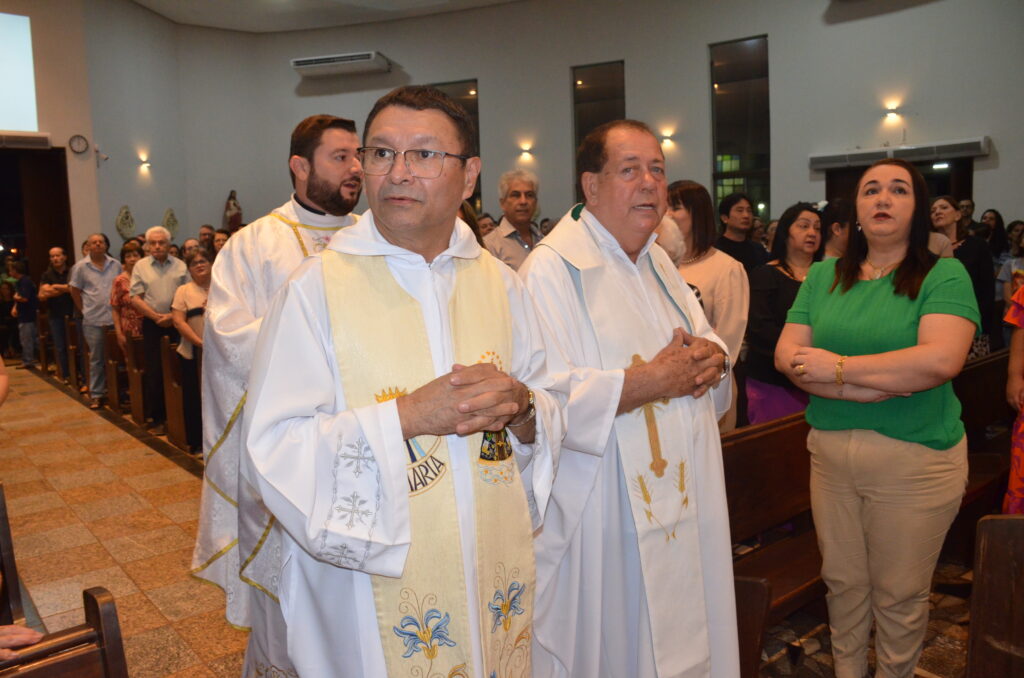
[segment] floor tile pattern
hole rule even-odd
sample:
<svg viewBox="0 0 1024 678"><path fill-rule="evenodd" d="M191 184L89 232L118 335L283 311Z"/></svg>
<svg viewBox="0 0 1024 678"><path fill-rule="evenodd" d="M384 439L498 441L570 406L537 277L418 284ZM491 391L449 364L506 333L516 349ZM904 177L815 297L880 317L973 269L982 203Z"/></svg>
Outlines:
<svg viewBox="0 0 1024 678"><path fill-rule="evenodd" d="M44 624L52 632L83 622L81 590L98 585L109 589L116 600L131 678L238 678L246 636L224 622L222 592L188 575L202 480L126 431L127 425L89 411L85 403L33 372L8 368L12 392L0 410L0 480L4 483L20 575Z"/></svg>

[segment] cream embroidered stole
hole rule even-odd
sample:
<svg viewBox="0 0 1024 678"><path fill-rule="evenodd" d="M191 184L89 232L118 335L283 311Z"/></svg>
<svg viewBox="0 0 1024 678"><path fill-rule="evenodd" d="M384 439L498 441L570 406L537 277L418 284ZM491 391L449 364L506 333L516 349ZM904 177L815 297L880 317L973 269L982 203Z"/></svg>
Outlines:
<svg viewBox="0 0 1024 678"><path fill-rule="evenodd" d="M695 497L693 424L706 420L707 408L714 408L709 396L687 405L680 399L656 401L616 417L614 431L637 534L656 662L660 676L704 675L710 654L700 552L701 546ZM551 247L563 258L592 324L604 369L625 368L653 359L666 343L657 331L651 331L643 300L622 300L622 288L615 274L605 264L594 237L578 219L595 219L588 213L567 215L542 245ZM687 312L682 281L664 253L652 251L636 265L650 267L679 316L672 322L692 333L694 324ZM713 413L708 421L714 426Z"/></svg>
<svg viewBox="0 0 1024 678"><path fill-rule="evenodd" d="M445 437L422 436L407 441L411 544L402 578L372 577L378 622L389 677L444 678L473 675L470 633L480 634L486 678L529 678L535 572L530 515L515 459L503 434L475 434L466 441L476 463L473 468L479 601L467 601L453 482ZM409 393L435 378L429 343L419 304L396 283L383 256L356 256L325 249L323 256L326 295L334 345L348 408L362 407ZM458 363L494 362L501 370L508 370L512 359L511 317L505 287L495 259L485 251L476 260L455 259L456 281L449 308L454 355ZM477 605L481 628L470 629L466 605Z"/></svg>

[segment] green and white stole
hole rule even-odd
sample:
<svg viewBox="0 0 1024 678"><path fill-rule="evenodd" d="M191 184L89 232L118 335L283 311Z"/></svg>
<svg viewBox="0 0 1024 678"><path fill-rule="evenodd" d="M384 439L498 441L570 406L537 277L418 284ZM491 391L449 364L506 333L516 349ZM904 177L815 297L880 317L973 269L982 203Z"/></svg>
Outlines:
<svg viewBox="0 0 1024 678"><path fill-rule="evenodd" d="M522 482L505 433L473 435L468 438L468 450L474 455L473 484L479 601L467 601L459 527L446 438L423 435L407 441L411 545L401 578L372 577L380 633L389 677L446 678L473 676L471 633L478 633L483 647L484 677L515 678L530 676L530 654L535 576L531 521ZM429 343L419 303L396 282L383 256L357 256L325 249L323 257L326 296L338 365L348 408L363 407L407 394L435 378ZM467 365L488 361L507 371L512 359L512 326L506 290L496 261L486 250L477 259L455 259L456 281L449 308L450 328L456 362ZM467 605L478 605L480 629L470 629Z"/></svg>

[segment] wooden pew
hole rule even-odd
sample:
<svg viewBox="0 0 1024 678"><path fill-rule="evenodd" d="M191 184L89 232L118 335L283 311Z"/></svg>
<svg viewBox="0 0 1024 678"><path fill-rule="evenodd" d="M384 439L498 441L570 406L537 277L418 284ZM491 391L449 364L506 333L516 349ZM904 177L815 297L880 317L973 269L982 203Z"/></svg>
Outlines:
<svg viewBox="0 0 1024 678"><path fill-rule="evenodd" d="M779 621L807 604L823 600L826 588L820 576L821 560L814 529L810 526L809 457L805 444L809 428L802 412L774 421L739 429L722 437L724 469L732 542L739 543L773 532L770 542L734 560L734 573L737 579L737 609L743 632L740 659L744 678L757 676L765 627ZM741 594L739 579L763 580L752 590L764 592L759 595Z"/></svg>
<svg viewBox="0 0 1024 678"><path fill-rule="evenodd" d="M83 591L85 623L81 625L47 635L38 643L17 649L18 658L0 662L0 676L6 678L129 678L123 643L113 596L105 588L95 587Z"/></svg>
<svg viewBox="0 0 1024 678"><path fill-rule="evenodd" d="M181 380L181 370L180 357L177 353L177 343L172 343L169 337L163 336L161 340L161 357L162 365L167 437L169 442L185 452L189 450L185 426L184 403L184 395Z"/></svg>
<svg viewBox="0 0 1024 678"><path fill-rule="evenodd" d="M968 643L967 678L1011 677L1024 675L1024 600L1024 578L1021 573L1021 565L1024 561L1024 515L984 517L978 524L977 550L974 562L974 581L970 604L970 622Z"/></svg>
<svg viewBox="0 0 1024 678"><path fill-rule="evenodd" d="M941 554L942 560L970 566L974 556L976 525L983 516L1000 512L1009 472L1010 433L1016 413L1011 410L1005 398L1008 362L1008 350L1002 350L968 363L952 383L962 407L962 417L968 437L968 457L969 473L968 482L960 510L947 535Z"/></svg>
<svg viewBox="0 0 1024 678"><path fill-rule="evenodd" d="M144 347L141 337L128 338L128 349L125 356L127 369L131 418L139 426L145 426L144 391L143 380L145 369Z"/></svg>
<svg viewBox="0 0 1024 678"><path fill-rule="evenodd" d="M17 569L3 485L0 482L0 580L0 625L25 624L25 617L21 593L20 582Z"/></svg>
<svg viewBox="0 0 1024 678"><path fill-rule="evenodd" d="M67 346L69 381L71 387L77 392L84 385L88 383L87 377L80 372L80 366L88 366L87 352L84 346L80 345L77 321L70 316L65 319L65 331Z"/></svg>
<svg viewBox="0 0 1024 678"><path fill-rule="evenodd" d="M114 330L108 330L105 334L105 371L108 391L107 402L107 407L116 414L125 414L121 401L121 394L123 390L127 390L127 371L124 356L119 344Z"/></svg>
<svg viewBox="0 0 1024 678"><path fill-rule="evenodd" d="M55 351L51 334L47 310L42 308L38 308L36 320L38 340L38 357L41 374L45 375L49 373L49 367L51 360L57 365L57 369L58 377L61 377L59 368L59 364L56 360Z"/></svg>

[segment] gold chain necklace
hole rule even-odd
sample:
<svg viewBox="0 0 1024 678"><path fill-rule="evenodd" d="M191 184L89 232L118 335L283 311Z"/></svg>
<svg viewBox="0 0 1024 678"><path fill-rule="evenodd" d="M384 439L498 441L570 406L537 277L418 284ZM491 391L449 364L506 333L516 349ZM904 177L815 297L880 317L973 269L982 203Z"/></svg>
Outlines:
<svg viewBox="0 0 1024 678"><path fill-rule="evenodd" d="M896 268L902 261L902 259L892 264L888 264L881 267L877 266L866 257L865 260L868 265L874 270L873 280L878 280L885 276L888 269Z"/></svg>

